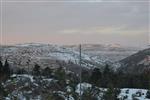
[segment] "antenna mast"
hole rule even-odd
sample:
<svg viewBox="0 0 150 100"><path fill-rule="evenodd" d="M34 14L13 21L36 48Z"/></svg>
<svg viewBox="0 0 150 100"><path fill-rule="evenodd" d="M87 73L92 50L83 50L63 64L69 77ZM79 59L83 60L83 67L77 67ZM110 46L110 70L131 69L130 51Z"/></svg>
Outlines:
<svg viewBox="0 0 150 100"><path fill-rule="evenodd" d="M80 70L80 77L79 75L80 79L80 100L82 100L81 85L82 79L82 72L81 63L82 59L81 50L81 43L79 46L79 54L80 52L79 57Z"/></svg>

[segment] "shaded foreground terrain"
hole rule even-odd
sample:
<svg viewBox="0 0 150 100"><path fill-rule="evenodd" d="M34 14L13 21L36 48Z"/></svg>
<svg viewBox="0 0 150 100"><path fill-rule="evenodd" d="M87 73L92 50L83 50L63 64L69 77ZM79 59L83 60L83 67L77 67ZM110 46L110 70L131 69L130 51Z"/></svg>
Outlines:
<svg viewBox="0 0 150 100"><path fill-rule="evenodd" d="M99 68L94 68L91 73L90 75L88 71L82 69L82 80L80 85L80 79L79 75L72 72L66 69L62 66L56 69L51 69L48 67L44 68L46 69L41 69L41 68L37 63L32 70L28 71L24 69L18 69L14 71L9 67L9 64L7 59L3 65L1 61L0 64L1 73L0 78L1 83L0 86L0 98L3 100L80 100L80 95L82 99L83 100L145 100L149 100L150 98L150 91L148 90L150 86L150 71L147 70L140 74L128 74L121 72L117 72L112 70L109 65L105 66L104 70L100 70Z"/></svg>

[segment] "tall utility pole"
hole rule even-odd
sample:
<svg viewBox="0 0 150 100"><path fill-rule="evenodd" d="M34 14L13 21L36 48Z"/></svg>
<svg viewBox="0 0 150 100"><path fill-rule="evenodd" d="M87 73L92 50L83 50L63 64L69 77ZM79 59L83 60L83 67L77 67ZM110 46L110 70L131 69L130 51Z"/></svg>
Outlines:
<svg viewBox="0 0 150 100"><path fill-rule="evenodd" d="M81 85L82 79L82 70L81 65L82 61L81 48L81 43L79 46L79 58L80 70L80 77L79 75L80 79L80 100L82 100Z"/></svg>
<svg viewBox="0 0 150 100"><path fill-rule="evenodd" d="M27 62L28 70L28 77L30 73L29 64L30 66L30 60L29 58Z"/></svg>

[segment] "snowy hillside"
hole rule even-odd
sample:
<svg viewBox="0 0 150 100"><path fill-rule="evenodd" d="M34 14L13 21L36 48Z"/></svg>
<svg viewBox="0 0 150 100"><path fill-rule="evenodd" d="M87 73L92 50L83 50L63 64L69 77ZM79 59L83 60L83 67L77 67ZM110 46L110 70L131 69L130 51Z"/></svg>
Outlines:
<svg viewBox="0 0 150 100"><path fill-rule="evenodd" d="M1 51L2 55L2 59L7 59L13 64L11 65L20 66L26 66L31 65L31 66L35 63L37 63L41 65L49 64L53 63L53 65L57 61L71 62L77 64L79 63L79 52L75 50L70 48L66 48L62 46L53 45L43 44L20 44L22 45L8 46L2 47ZM101 59L99 59L92 57L89 55L82 53L82 66L87 67L88 65L88 69L90 67L96 66L96 64L100 64L101 65L105 63L105 60Z"/></svg>
<svg viewBox="0 0 150 100"><path fill-rule="evenodd" d="M120 70L125 70L123 71L127 72L133 73L133 71L137 73L141 73L141 72L150 68L150 48L148 48L143 50L142 50L124 59L120 61L122 65L120 68Z"/></svg>
<svg viewBox="0 0 150 100"><path fill-rule="evenodd" d="M99 59L104 59L106 60L107 58L107 61L115 62L125 58L139 51L140 50L144 49L143 48L133 47L128 47L122 46L118 44L105 44L107 45L103 44L83 44L82 47L83 52L92 56L93 57L97 57ZM65 46L71 48L72 48L76 50L78 50L78 46L77 45L74 45L70 46Z"/></svg>
<svg viewBox="0 0 150 100"><path fill-rule="evenodd" d="M78 46L72 46L74 47L68 46L62 46L46 44L30 43L28 44L20 44L12 46L1 46L1 48L0 50L2 54L2 59L8 59L10 63L14 66L18 67L23 66L21 67L26 67L28 66L33 67L34 64L37 63L42 66L46 66L45 65L50 67L57 66L57 61L64 62L71 62L75 64L78 64L79 62L79 53ZM111 45L107 46L95 45L83 45L82 48L82 66L87 68L91 68L99 66L104 65L107 63L111 64L115 67L121 66L117 63L117 64L112 63L115 61L111 59L120 59L121 56L126 57L126 56L131 54L137 50L133 49L124 49L120 47L116 46L115 47ZM127 55L122 55L122 52L126 53L125 52L129 52L131 53L127 53L125 54Z"/></svg>

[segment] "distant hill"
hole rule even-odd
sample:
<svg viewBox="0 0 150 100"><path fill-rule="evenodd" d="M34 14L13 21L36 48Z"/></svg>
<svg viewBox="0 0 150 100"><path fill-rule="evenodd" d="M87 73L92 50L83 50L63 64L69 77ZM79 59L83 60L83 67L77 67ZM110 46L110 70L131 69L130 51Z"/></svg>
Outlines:
<svg viewBox="0 0 150 100"><path fill-rule="evenodd" d="M106 60L107 59L112 62L116 62L120 61L120 60L125 58L139 51L139 50L143 50L143 48L135 47L131 47L123 46L119 44L82 44L82 51L87 54L91 55L91 56L99 58L97 59L102 59ZM75 49L73 50L78 50L78 45L73 45L71 46L66 46L64 47Z"/></svg>
<svg viewBox="0 0 150 100"><path fill-rule="evenodd" d="M146 70L150 69L150 48L140 51L139 52L132 55L120 61L121 65L122 66L118 69L125 71L123 72L135 73L139 73L145 70Z"/></svg>
<svg viewBox="0 0 150 100"><path fill-rule="evenodd" d="M35 64L36 63L42 66L43 67L47 66L49 67L56 68L61 65L59 64L61 63L65 64L70 62L76 65L78 65L79 59L79 47L78 45L66 46L53 45L49 44L31 43L27 43L29 44L21 44L9 46L0 46L1 57L3 60L8 59L12 66L27 68L29 65L31 69ZM121 65L116 64L117 61L121 59L125 58L131 55L140 50L139 48L123 47L118 44L112 45L114 44L109 45L97 44L83 44L82 47L82 67L90 69L95 67L99 67L103 66L107 63L115 65L114 66L114 68L117 68ZM72 68L75 69L79 69L76 67Z"/></svg>

